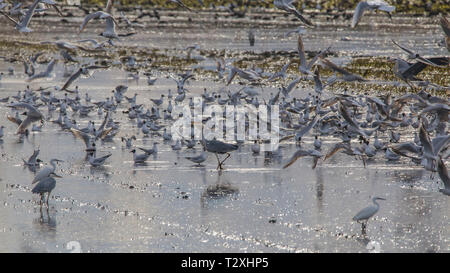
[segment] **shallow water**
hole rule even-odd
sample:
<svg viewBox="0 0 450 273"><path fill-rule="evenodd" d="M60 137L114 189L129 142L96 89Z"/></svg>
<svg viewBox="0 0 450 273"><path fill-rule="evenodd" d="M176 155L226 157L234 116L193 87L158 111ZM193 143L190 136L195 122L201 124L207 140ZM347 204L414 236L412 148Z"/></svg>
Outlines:
<svg viewBox="0 0 450 273"><path fill-rule="evenodd" d="M144 137L122 111L129 107L124 101L111 117L120 123L121 132L110 142L102 142L96 155L113 153L104 167L94 168L85 160L84 143L52 122L46 122L42 132L32 133L21 142L15 132L17 126L2 118L6 133L0 144L0 252L68 252L67 243L77 241L83 252L368 252L366 245L371 241L379 242L381 252L450 252L450 199L438 191L441 186L439 177L430 178L430 173L406 159L390 164L381 152L364 167L360 160L338 153L312 170L312 158L299 159L292 167L281 170L282 165L297 148L291 143L282 145L282 158L267 158L262 154L253 156L249 144L242 145L226 162L224 172L217 172L215 155L210 154L203 167L197 167L183 157L201 152L200 146L176 152L158 136ZM309 30L305 40L305 50L330 45L343 56L364 55L370 56L400 54L388 41L393 37L429 55L446 54L435 42L442 37L437 26L431 24L400 32L395 28L377 28L375 32L363 24L359 30L343 30L344 26L335 28L325 23L316 30ZM206 49L226 49L232 52L241 52L252 49L247 44L246 31L234 28L193 28L189 31L174 27L147 30L126 40L125 44L168 48L171 53L195 43ZM126 80L127 72L117 69L95 72L93 77L79 79L76 84L80 87L82 102L87 91L94 101L104 100L115 86L126 83L129 87L126 96L138 95L137 100L148 108L152 105L150 98L158 98L169 89L176 90L175 82L167 77L167 71L153 71L159 80L152 86L147 86L144 75L138 82ZM39 198L31 194L33 173L22 166L22 158L28 158L38 146L41 150L39 158L46 162L55 157L65 161L57 166L57 173L62 175L50 199L50 209L39 209ZM291 27L272 26L257 28L258 37L255 51L280 50L296 50L296 38L280 38ZM0 71L5 72L12 65L17 73L13 76L4 75L0 87L0 97L12 96L26 87L22 65L0 62ZM150 148L154 141L158 142L159 153L144 165L134 165L131 154L121 141L120 136L138 134L134 146ZM373 196L385 197L387 201L380 201L380 211L368 223L366 236L361 235L361 226L350 219L360 210L370 204ZM188 97L203 93L203 88L216 91L226 84L205 75L190 81ZM58 65L54 79L31 82L30 87L62 85L63 66ZM95 112L84 118L75 117L81 129L91 119L100 124L103 118ZM42 34L32 32L31 36L42 40L56 38L43 27ZM76 34L56 32L59 39L77 40ZM313 89L299 87L292 95L302 97ZM0 118L13 113L5 104L0 104ZM302 148L312 148L313 138L311 134L303 140ZM326 152L337 139L325 138L322 151ZM264 99L276 91L275 87L264 87ZM402 132L401 142L412 138L412 131ZM93 37L98 29L90 28L82 38ZM57 112L50 116L44 107L42 111L49 120L57 119ZM215 64L207 58L199 66ZM231 90L239 90L239 84L231 84ZM350 41L340 41L341 36L350 36ZM57 93L61 99L65 94Z"/></svg>

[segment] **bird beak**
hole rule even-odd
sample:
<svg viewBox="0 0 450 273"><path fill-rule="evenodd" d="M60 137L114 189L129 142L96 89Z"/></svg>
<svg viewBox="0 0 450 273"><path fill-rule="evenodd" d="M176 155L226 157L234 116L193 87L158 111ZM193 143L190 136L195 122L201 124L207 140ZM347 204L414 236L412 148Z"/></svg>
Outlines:
<svg viewBox="0 0 450 273"><path fill-rule="evenodd" d="M63 178L63 177L58 175L54 173L49 174L53 176L51 177L59 178Z"/></svg>
<svg viewBox="0 0 450 273"><path fill-rule="evenodd" d="M379 200L387 200L384 198L376 198Z"/></svg>

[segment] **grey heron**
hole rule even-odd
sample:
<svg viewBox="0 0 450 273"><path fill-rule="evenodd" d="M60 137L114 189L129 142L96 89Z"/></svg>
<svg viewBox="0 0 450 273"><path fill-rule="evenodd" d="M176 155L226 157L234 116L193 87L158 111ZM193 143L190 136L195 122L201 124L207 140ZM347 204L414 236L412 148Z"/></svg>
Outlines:
<svg viewBox="0 0 450 273"><path fill-rule="evenodd" d="M362 224L362 229L364 233L365 231L366 225L369 219L376 214L379 210L379 204L375 201L380 200L386 200L386 199L379 197L373 197L372 199L373 205L367 207L358 212L352 219L352 220Z"/></svg>

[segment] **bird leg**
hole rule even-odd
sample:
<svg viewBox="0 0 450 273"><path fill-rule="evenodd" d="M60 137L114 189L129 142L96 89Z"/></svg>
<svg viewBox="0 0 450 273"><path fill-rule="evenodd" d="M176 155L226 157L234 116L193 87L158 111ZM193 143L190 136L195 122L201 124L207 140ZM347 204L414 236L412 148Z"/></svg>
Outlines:
<svg viewBox="0 0 450 273"><path fill-rule="evenodd" d="M220 161L217 153L215 153L218 163L217 170L220 170L218 169L222 170L223 169Z"/></svg>
<svg viewBox="0 0 450 273"><path fill-rule="evenodd" d="M362 227L361 232L364 237L367 233L366 232L366 223L368 222L362 222L361 225L361 229Z"/></svg>
<svg viewBox="0 0 450 273"><path fill-rule="evenodd" d="M220 162L220 166L221 165L232 155L229 153L227 153L227 157L223 160Z"/></svg>
<svg viewBox="0 0 450 273"><path fill-rule="evenodd" d="M46 204L47 202L47 207L49 207L49 202L48 204L49 200L49 197L51 192L49 192L47 196L47 200Z"/></svg>

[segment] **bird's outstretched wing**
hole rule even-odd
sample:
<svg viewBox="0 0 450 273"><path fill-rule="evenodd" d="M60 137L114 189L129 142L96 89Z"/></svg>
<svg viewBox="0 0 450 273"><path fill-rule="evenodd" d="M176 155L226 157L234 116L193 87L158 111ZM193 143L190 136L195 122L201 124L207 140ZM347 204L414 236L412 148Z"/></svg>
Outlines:
<svg viewBox="0 0 450 273"><path fill-rule="evenodd" d="M443 30L447 37L450 37L450 23L443 15L440 19L440 24Z"/></svg>
<svg viewBox="0 0 450 273"><path fill-rule="evenodd" d="M80 33L83 31L90 20L96 18L104 19L106 18L110 18L115 22L113 23L117 24L117 22L111 14L102 11L98 11L87 15L80 26L79 33Z"/></svg>
<svg viewBox="0 0 450 273"><path fill-rule="evenodd" d="M69 78L61 89L62 90L67 90L72 83L80 76L82 72L82 68L79 69L74 73L69 77L71 78Z"/></svg>
<svg viewBox="0 0 450 273"><path fill-rule="evenodd" d="M450 191L450 179L448 173L448 171L441 157L439 157L437 164L437 168L439 176L443 182L444 184L445 189L448 191Z"/></svg>
<svg viewBox="0 0 450 273"><path fill-rule="evenodd" d="M70 128L70 130L73 134L76 137L84 141L86 147L89 147L91 140L91 136L88 134L82 131L72 128Z"/></svg>

